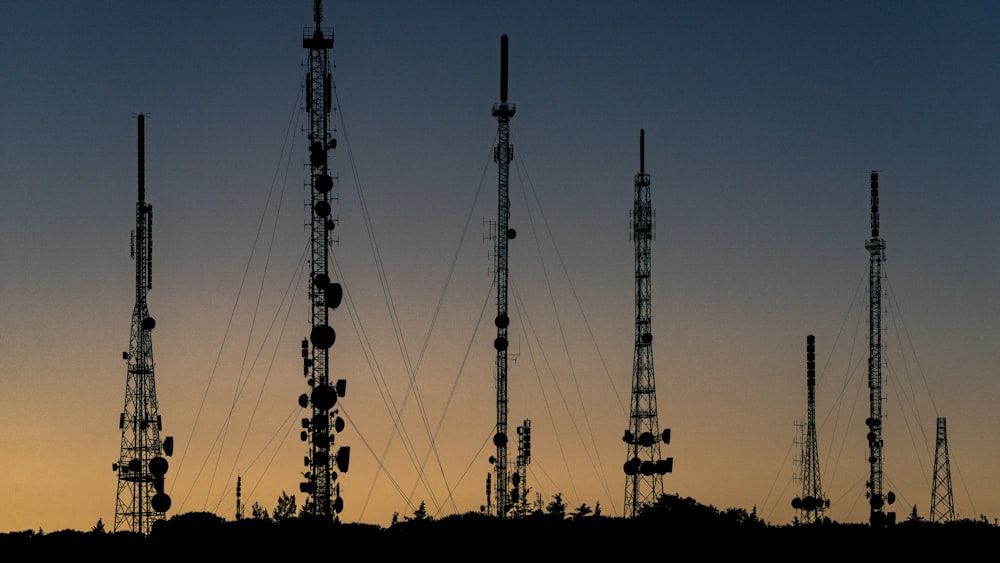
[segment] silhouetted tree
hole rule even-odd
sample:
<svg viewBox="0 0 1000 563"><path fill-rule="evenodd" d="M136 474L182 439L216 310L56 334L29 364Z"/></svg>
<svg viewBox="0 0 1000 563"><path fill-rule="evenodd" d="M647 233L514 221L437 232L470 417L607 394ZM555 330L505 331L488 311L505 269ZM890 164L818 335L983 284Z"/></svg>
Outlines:
<svg viewBox="0 0 1000 563"><path fill-rule="evenodd" d="M718 509L710 505L703 505L691 498L662 494L654 505L644 507L639 516L662 521L672 522L689 527L707 526L716 525L728 520L721 515ZM741 514L733 512L730 517L739 518Z"/></svg>
<svg viewBox="0 0 1000 563"><path fill-rule="evenodd" d="M424 500L420 502L420 506L414 511L412 518L408 517L404 518L408 521L419 521L428 520L432 519L428 516Z"/></svg>
<svg viewBox="0 0 1000 563"><path fill-rule="evenodd" d="M590 515L593 511L586 503L582 503L572 514L573 519L579 519Z"/></svg>
<svg viewBox="0 0 1000 563"><path fill-rule="evenodd" d="M594 517L598 517L602 516L601 506L599 501L597 501L595 505L593 515Z"/></svg>
<svg viewBox="0 0 1000 563"><path fill-rule="evenodd" d="M102 534L106 532L105 527L101 518L100 517L95 525L90 531L94 533L102 533Z"/></svg>
<svg viewBox="0 0 1000 563"><path fill-rule="evenodd" d="M917 507L918 506L914 505L912 510L907 519L908 521L915 522L919 522L923 520L917 513Z"/></svg>
<svg viewBox="0 0 1000 563"><path fill-rule="evenodd" d="M273 519L276 523L293 518L296 516L297 507L295 497L294 495L288 495L283 491L278 499L277 504L272 514Z"/></svg>
<svg viewBox="0 0 1000 563"><path fill-rule="evenodd" d="M271 518L266 508L255 502L252 508L252 518L254 519L270 521Z"/></svg>
<svg viewBox="0 0 1000 563"><path fill-rule="evenodd" d="M749 514L744 508L735 508L731 507L725 511L722 515L725 519L731 523L739 525L749 521Z"/></svg>
<svg viewBox="0 0 1000 563"><path fill-rule="evenodd" d="M558 492L553 495L553 500L547 505L546 510L548 514L561 520L565 518L566 510L566 506L561 496L561 492Z"/></svg>

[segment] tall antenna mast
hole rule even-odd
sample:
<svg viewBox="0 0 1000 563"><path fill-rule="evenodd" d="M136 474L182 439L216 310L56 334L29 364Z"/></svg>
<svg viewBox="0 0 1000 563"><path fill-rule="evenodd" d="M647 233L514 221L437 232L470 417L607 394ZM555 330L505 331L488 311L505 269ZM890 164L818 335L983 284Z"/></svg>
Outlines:
<svg viewBox="0 0 1000 563"><path fill-rule="evenodd" d="M309 338L302 341L303 372L310 390L299 397L299 405L311 411L310 416L302 419L301 440L309 444L308 455L304 457L305 481L300 484L300 491L308 495L302 512L333 521L343 509L334 465L342 472L348 471L350 447L341 447L331 455L336 433L343 430L344 422L335 406L339 398L345 395L346 381L342 379L331 385L327 352L336 340L336 333L329 323L329 310L337 308L342 300L342 286L330 280L328 269L331 234L335 224L331 216L330 194L334 182L328 168L328 152L337 146L330 123L332 107L332 80L330 72L329 51L333 46L333 31L322 27L322 1L314 0L314 29L306 29L303 36L303 47L309 50L309 67L306 79L306 110L309 115L309 158L311 194L311 245L309 294L311 305L311 330Z"/></svg>
<svg viewBox="0 0 1000 563"><path fill-rule="evenodd" d="M820 469L815 422L815 339L814 335L807 335L807 392L808 396L807 417L807 423L802 448L801 470L802 490L802 495L792 500L792 507L799 511L805 521L810 522L819 521L822 513L830 506L830 502L824 495L821 488Z"/></svg>
<svg viewBox="0 0 1000 563"><path fill-rule="evenodd" d="M635 246L635 342L629 427L623 438L627 445L627 460L623 466L626 477L624 513L626 517L635 517L646 507L654 504L663 493L663 475L672 472L673 458L660 459L660 443L669 444L670 430L659 431L652 349L650 270L651 242L654 237L655 220L650 197L650 177L644 169L644 130L640 130L640 171L635 177L635 199L631 213L632 231L631 235Z"/></svg>
<svg viewBox="0 0 1000 563"><path fill-rule="evenodd" d="M515 105L507 102L508 88L508 37L504 33L501 37L500 102L493 105L492 114L498 122L498 143L495 148L494 158L498 165L498 216L495 240L496 244L495 269L497 296L497 314L495 321L497 336L494 342L496 353L496 383L497 421L493 440L497 454L489 461L494 465L496 510L498 516L505 517L512 507L510 499L508 461L508 429L507 360L509 315L507 307L508 295L508 240L516 237L516 231L508 227L510 205L508 192L509 165L514 156L510 140L509 122L515 113Z"/></svg>
<svg viewBox="0 0 1000 563"><path fill-rule="evenodd" d="M931 522L952 522L955 518L952 485L947 439L946 418L938 417L936 423L936 443L930 515Z"/></svg>
<svg viewBox="0 0 1000 563"><path fill-rule="evenodd" d="M161 442L162 421L158 411L155 385L151 335L156 321L148 314L147 293L151 288L152 206L145 202L144 165L144 114L138 114L138 200L136 208L136 227L132 237L132 256L136 265L136 298L132 319L129 351L122 354L127 366L126 388L124 409L120 416L121 444L119 461L112 466L118 477L117 495L114 531L126 531L149 535L155 521L164 519L166 511L170 508L171 500L164 490L164 476L168 468L168 461L163 457L172 455L173 441L171 436Z"/></svg>
<svg viewBox="0 0 1000 563"><path fill-rule="evenodd" d="M877 528L883 528L895 524L895 512L884 512L886 503L892 504L896 498L893 492L883 495L883 451L882 408L883 404L882 383L881 297L882 263L885 258L885 241L879 237L878 183L878 171L872 171L870 176L871 188L871 238L866 241L866 249L870 252L869 273L869 345L868 382L870 393L870 414L866 422L869 429L867 436L870 454L870 477L866 484L870 508L870 526Z"/></svg>

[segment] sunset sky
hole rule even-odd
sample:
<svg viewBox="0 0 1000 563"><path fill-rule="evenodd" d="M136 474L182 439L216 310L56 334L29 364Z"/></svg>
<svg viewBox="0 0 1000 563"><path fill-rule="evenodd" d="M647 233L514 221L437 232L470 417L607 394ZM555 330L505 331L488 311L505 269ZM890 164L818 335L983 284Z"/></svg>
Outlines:
<svg viewBox="0 0 1000 563"><path fill-rule="evenodd" d="M642 128L656 224L652 253L653 342L660 427L673 429L664 489L722 509L739 506L777 524L792 522L799 422L806 417L805 341L816 336L818 437L822 482L834 521L867 522L867 302L870 171L880 172L881 235L885 242L885 489L895 492L897 517L929 515L937 417L946 417L955 507L959 517L1000 519L1000 346L1000 220L1000 41L1000 6L990 2L635 1L623 2L326 1L323 26L333 28L338 148L330 157L337 176L335 277L346 289L345 304L333 313L332 377L348 380L340 406L348 423L337 444L351 446L351 469L340 477L344 521L388 524L394 512L408 517L423 500L433 517L478 510L484 502L495 413L491 232L497 211L497 171L491 157L497 126L490 110L499 97L499 36L509 35L513 160L511 171L510 331L509 408L511 429L531 418L533 444L527 484L546 503L559 492L572 510L583 503L622 515L634 320L634 252L628 229ZM242 476L242 503L273 508L282 490L297 497L306 447L300 440L301 342L310 327L301 259L308 243L302 32L313 25L312 0L80 2L12 0L0 8L0 531L82 529L114 521L118 455L135 272L128 250L136 203L136 114L145 113L146 200L153 205L152 289L149 294L159 411L176 447L166 479L174 514L204 510L233 519L237 476Z"/></svg>

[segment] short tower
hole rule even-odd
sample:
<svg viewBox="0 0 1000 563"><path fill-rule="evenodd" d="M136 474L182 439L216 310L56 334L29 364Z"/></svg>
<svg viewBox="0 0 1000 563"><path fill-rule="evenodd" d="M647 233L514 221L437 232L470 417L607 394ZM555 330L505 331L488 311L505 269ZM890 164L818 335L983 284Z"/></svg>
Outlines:
<svg viewBox="0 0 1000 563"><path fill-rule="evenodd" d="M801 466L801 473L802 491L800 496L793 499L792 506L797 510L803 521L808 522L820 521L824 512L830 506L830 502L823 493L821 485L819 456L818 451L815 418L815 339L814 335L807 335L807 420L802 441Z"/></svg>
<svg viewBox="0 0 1000 563"><path fill-rule="evenodd" d="M932 522L952 522L955 518L947 438L946 419L938 416L936 423L936 442L931 504L930 511L930 518Z"/></svg>

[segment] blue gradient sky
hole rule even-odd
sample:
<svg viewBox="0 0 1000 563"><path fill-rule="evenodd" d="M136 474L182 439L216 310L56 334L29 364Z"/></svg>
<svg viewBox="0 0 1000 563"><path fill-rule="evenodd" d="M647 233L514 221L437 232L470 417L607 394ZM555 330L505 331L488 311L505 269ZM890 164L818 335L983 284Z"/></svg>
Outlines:
<svg viewBox="0 0 1000 563"><path fill-rule="evenodd" d="M408 516L422 500L436 516L480 508L495 424L490 222L496 215L496 169L492 161L501 33L510 36L510 100L515 103L511 223L519 232L509 251L513 304L510 424L531 418L534 442L528 484L546 502L558 491L573 509L583 502L613 516L622 512L633 332L633 249L628 226L642 127L658 231L652 250L654 350L660 425L673 429L674 471L664 489L722 508L741 506L777 524L792 521L796 422L806 417L805 338L815 334L818 360L817 416L823 483L836 521L866 521L865 360L870 170L880 172L882 237L886 240L885 488L897 494L896 512L929 514L936 416L947 417L956 509L961 517L1000 517L997 350L1000 142L999 9L989 2L440 2L326 2L324 24L334 28L339 140L332 162L340 174L336 260L349 300L332 318L339 337L331 359L336 376L348 379L342 445L352 446L351 470L341 478L345 520L387 524L394 511ZM312 2L66 2L17 0L0 4L0 453L0 530L89 528L100 518L113 523L119 435L134 284L128 232L135 226L137 112L146 113L146 186L154 211L153 288L149 295L160 414L177 445L167 477L174 513L205 510L233 518L236 474L243 475L243 503L272 507L282 491L297 494L305 446L299 441L300 339L308 333L306 293L298 263L307 242L301 32L312 25ZM417 469L437 428L436 447L419 479ZM422 410L408 393L408 364L417 382Z"/></svg>

